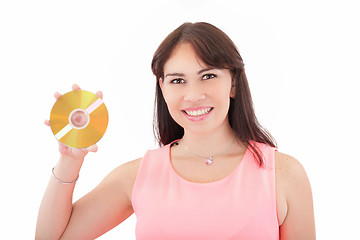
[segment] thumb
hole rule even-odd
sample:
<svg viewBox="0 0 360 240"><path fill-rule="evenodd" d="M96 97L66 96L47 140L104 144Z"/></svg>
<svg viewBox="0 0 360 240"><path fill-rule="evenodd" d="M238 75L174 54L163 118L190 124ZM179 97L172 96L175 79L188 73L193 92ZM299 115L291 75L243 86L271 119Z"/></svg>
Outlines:
<svg viewBox="0 0 360 240"><path fill-rule="evenodd" d="M98 148L96 144L93 145L87 148L88 151L93 152L97 152Z"/></svg>

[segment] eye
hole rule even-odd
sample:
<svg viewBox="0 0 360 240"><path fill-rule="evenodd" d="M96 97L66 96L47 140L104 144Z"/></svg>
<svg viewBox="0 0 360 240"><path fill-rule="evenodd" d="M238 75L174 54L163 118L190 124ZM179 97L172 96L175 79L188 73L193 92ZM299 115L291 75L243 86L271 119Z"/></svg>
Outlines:
<svg viewBox="0 0 360 240"><path fill-rule="evenodd" d="M216 77L216 75L214 74L207 74L203 75L202 79L205 80L211 79Z"/></svg>
<svg viewBox="0 0 360 240"><path fill-rule="evenodd" d="M175 79L171 80L171 83L176 84L180 84L185 82L184 79L182 79L178 78L180 79Z"/></svg>

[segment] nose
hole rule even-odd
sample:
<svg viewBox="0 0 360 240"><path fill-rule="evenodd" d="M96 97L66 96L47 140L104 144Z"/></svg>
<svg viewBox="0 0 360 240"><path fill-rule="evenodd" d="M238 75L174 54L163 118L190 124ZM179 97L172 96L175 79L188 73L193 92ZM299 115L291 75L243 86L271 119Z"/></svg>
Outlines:
<svg viewBox="0 0 360 240"><path fill-rule="evenodd" d="M197 83L188 84L188 85L186 89L185 88L184 101L191 102L198 102L205 99L206 97L206 95L203 87L198 83Z"/></svg>

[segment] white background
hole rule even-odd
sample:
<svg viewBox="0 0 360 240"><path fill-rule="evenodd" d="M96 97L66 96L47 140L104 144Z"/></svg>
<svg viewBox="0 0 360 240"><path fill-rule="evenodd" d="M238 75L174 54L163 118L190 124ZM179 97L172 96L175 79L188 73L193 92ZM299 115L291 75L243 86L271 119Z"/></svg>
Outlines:
<svg viewBox="0 0 360 240"><path fill-rule="evenodd" d="M33 239L38 209L53 167L58 159L57 144L49 128L42 121L49 118L51 108L55 101L52 94L56 91L63 93L70 91L72 83L77 83L85 90L95 92L102 89L110 119L107 132L99 143L99 151L88 155L75 190L74 201L85 194L97 185L110 170L125 162L142 156L147 149L156 147L152 132L152 118L155 83L150 67L152 55L162 40L173 30L185 21L207 21L224 30L236 43L244 60L257 115L260 121L276 138L280 150L297 158L304 165L312 186L318 239L360 239L358 230L360 210L359 205L359 135L359 62L360 46L359 28L360 18L354 1L214 1L179 0L174 1L52 1L7 1L0 2L0 127L0 190L0 239ZM136 219L134 215L99 239L135 239L134 231Z"/></svg>

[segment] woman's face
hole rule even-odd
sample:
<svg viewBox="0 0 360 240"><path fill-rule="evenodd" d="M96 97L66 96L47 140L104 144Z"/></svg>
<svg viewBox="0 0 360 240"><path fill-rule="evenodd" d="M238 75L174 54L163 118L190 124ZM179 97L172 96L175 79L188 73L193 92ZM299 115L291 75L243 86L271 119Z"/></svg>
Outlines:
<svg viewBox="0 0 360 240"><path fill-rule="evenodd" d="M228 112L230 104L230 99L232 92L232 77L230 71L226 69L215 69L204 64L196 55L191 44L187 43L180 43L175 48L172 54L164 66L164 79L160 79L160 86L171 116L178 124L184 128L185 133L189 131L197 133L204 133L216 130L223 127L229 127L228 116Z"/></svg>

